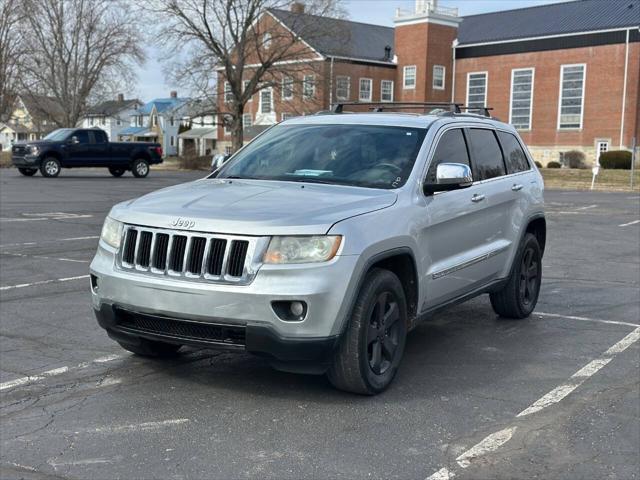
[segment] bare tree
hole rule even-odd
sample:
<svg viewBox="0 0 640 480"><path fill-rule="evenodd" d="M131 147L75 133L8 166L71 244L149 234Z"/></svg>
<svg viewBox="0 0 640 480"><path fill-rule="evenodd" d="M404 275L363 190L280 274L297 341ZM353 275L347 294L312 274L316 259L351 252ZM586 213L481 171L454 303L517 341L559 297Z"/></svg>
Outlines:
<svg viewBox="0 0 640 480"><path fill-rule="evenodd" d="M20 77L20 62L23 56L24 50L24 44L22 40L20 28L20 23L22 19L21 4L21 0L0 0L0 121L7 121L11 113L17 91L18 81Z"/></svg>
<svg viewBox="0 0 640 480"><path fill-rule="evenodd" d="M89 101L98 99L114 89L117 85L130 82L134 75L133 65L144 62L144 54L141 43L140 19L125 0L20 0L24 13L23 27L25 31L23 37L29 53L24 56L24 78L21 91L50 96L58 102L62 109L60 117L53 120L60 126L73 126L78 122L85 110Z"/></svg>
<svg viewBox="0 0 640 480"><path fill-rule="evenodd" d="M299 79L302 72L309 72L315 67L313 62L296 62L302 58L313 60L316 56L300 38L308 40L319 35L331 35L337 33L318 30L318 26L307 18L294 28L284 28L276 21L264 15L271 9L288 9L292 0L147 0L148 7L164 18L162 24L165 46L172 52L183 51L186 60L178 65L173 78L194 85L199 92L206 96L225 95L225 108L232 134L233 149L237 150L243 144L243 130L242 117L247 103L257 91L280 83L283 75ZM340 0L307 0L305 7L308 13L331 16L343 15ZM219 71L227 84L227 91L222 94L222 87L216 84L215 73Z"/></svg>

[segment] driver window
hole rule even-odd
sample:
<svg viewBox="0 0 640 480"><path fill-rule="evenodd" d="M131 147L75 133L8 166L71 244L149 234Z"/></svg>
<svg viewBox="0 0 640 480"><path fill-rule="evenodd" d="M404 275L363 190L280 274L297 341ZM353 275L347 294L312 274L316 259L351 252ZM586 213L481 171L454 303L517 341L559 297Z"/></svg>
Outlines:
<svg viewBox="0 0 640 480"><path fill-rule="evenodd" d="M470 165L468 151L462 129L452 129L444 133L440 139L430 164L426 179L428 183L436 183L436 174L437 166L441 163L458 163Z"/></svg>
<svg viewBox="0 0 640 480"><path fill-rule="evenodd" d="M88 144L89 142L89 138L88 131L86 130L78 130L72 135L75 136L78 140L79 144Z"/></svg>

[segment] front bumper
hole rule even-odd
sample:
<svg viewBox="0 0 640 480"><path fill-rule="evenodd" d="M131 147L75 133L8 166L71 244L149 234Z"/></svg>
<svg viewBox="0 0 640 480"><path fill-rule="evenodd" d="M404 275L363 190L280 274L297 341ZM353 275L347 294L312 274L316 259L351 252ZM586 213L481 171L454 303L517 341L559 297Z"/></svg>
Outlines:
<svg viewBox="0 0 640 480"><path fill-rule="evenodd" d="M38 157L36 156L27 155L25 156L12 156L12 162L15 167L22 168L36 168L39 166Z"/></svg>
<svg viewBox="0 0 640 480"><path fill-rule="evenodd" d="M246 343L242 348L253 353L264 353L283 361L301 359L308 353L313 357L317 357L313 350L332 346L342 331L355 286L357 256L339 256L327 263L300 265L263 265L249 285L220 284L154 276L116 269L114 252L101 242L90 268L92 277L92 303L100 324L112 334L137 335L123 327L117 311L131 312L135 315L144 315L180 321L245 329ZM285 321L278 316L273 306L273 301L303 301L307 306L305 319L298 321ZM171 342L203 345L208 343L191 339L166 337Z"/></svg>

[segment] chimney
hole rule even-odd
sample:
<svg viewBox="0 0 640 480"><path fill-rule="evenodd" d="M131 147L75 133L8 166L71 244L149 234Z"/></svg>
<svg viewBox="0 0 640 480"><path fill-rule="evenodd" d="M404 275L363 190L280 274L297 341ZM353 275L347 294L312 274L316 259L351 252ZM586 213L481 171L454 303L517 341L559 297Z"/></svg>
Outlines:
<svg viewBox="0 0 640 480"><path fill-rule="evenodd" d="M117 102L121 103L124 102L124 94L120 93L117 96Z"/></svg>
<svg viewBox="0 0 640 480"><path fill-rule="evenodd" d="M299 14L303 14L305 10L305 6L304 3L298 1L294 1L291 5L290 9L292 13Z"/></svg>
<svg viewBox="0 0 640 480"><path fill-rule="evenodd" d="M391 58L391 50L392 50L391 46L387 45L386 45L384 49L385 52L383 60L385 61L389 61Z"/></svg>
<svg viewBox="0 0 640 480"><path fill-rule="evenodd" d="M170 97L173 98L177 98L177 90L176 92L175 90L170 92Z"/></svg>

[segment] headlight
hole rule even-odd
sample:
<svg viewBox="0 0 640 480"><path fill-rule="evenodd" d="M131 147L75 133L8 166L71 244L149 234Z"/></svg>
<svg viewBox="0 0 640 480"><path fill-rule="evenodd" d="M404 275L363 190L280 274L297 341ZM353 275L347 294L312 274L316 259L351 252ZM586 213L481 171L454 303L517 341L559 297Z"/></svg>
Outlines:
<svg viewBox="0 0 640 480"><path fill-rule="evenodd" d="M112 247L116 249L120 247L122 234L122 223L115 220L108 216L107 216L104 223L101 234L101 239L106 243Z"/></svg>
<svg viewBox="0 0 640 480"><path fill-rule="evenodd" d="M30 146L30 153L33 155L38 155L39 151L38 147L36 146Z"/></svg>
<svg viewBox="0 0 640 480"><path fill-rule="evenodd" d="M328 261L334 258L340 246L342 237L340 236L296 236L284 237L276 236L271 239L269 246L264 256L264 263L271 264L288 264L311 263L323 262Z"/></svg>

